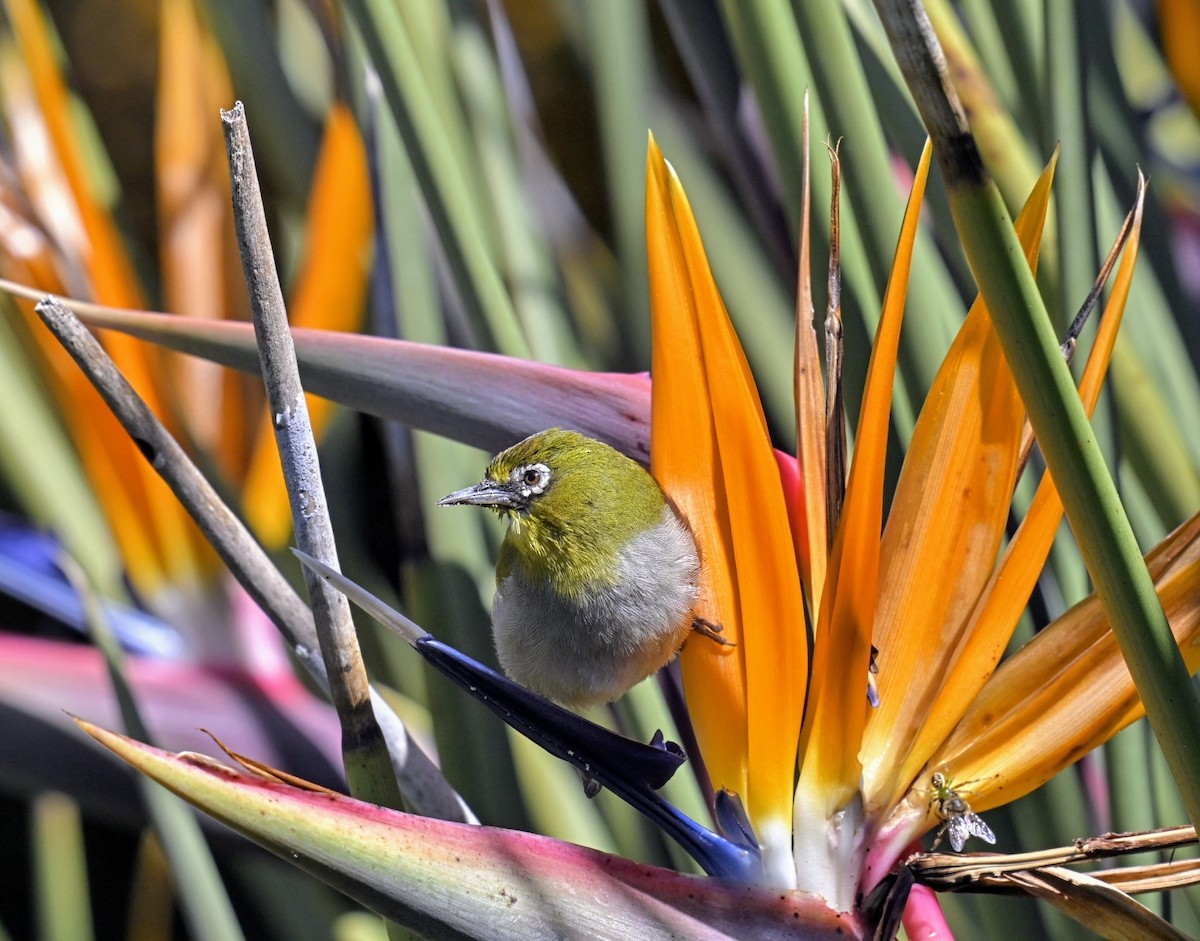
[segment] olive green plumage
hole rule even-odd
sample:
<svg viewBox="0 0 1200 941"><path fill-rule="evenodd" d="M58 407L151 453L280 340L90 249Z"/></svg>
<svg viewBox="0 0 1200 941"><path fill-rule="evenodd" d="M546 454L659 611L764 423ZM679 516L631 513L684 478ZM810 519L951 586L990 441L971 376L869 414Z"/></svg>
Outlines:
<svg viewBox="0 0 1200 941"><path fill-rule="evenodd" d="M493 457L481 483L445 497L440 503L490 506L510 524L498 558L493 627L500 663L513 679L567 706L581 708L613 699L670 660L691 631L701 566L693 536L650 475L640 465L608 446L575 432L555 428L531 436Z"/></svg>

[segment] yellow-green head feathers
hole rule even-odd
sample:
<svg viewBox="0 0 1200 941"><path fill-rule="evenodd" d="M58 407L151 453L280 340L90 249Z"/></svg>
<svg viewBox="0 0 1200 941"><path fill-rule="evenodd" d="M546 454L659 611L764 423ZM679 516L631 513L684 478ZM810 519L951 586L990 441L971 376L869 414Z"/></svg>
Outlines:
<svg viewBox="0 0 1200 941"><path fill-rule="evenodd" d="M529 437L495 456L480 483L445 497L440 504L470 504L492 508L510 523L498 559L492 627L499 661L510 678L570 708L583 708L616 698L671 659L691 633L702 572L694 536L646 470L611 447L574 432L554 428Z"/></svg>
<svg viewBox="0 0 1200 941"><path fill-rule="evenodd" d="M517 563L532 577L548 579L560 593L573 596L586 591L589 584L609 584L614 577L617 554L630 539L660 523L666 503L659 486L643 467L609 446L573 431L553 428L528 437L492 458L481 483L443 498L439 504L470 504L490 507L508 519L510 525L498 566L498 577L502 579Z"/></svg>

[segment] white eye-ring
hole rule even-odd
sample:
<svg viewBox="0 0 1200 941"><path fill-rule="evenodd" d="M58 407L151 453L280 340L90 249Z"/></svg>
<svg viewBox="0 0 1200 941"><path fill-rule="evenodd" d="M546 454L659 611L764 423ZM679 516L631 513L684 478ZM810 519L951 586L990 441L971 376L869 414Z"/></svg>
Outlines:
<svg viewBox="0 0 1200 941"><path fill-rule="evenodd" d="M512 473L512 479L519 487L523 498L543 494L550 480L551 474L550 469L544 464L538 463L518 467Z"/></svg>

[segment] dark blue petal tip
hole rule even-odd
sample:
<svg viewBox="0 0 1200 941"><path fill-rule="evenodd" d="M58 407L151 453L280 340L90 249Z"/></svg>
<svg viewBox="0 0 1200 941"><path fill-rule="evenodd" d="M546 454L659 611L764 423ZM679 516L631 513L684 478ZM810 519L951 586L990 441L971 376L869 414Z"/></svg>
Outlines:
<svg viewBox="0 0 1200 941"><path fill-rule="evenodd" d="M648 746L620 736L557 705L428 635L416 640L416 648L429 664L495 712L502 720L546 750L578 768L588 778L595 780L647 816L684 847L708 874L741 882L755 882L762 872L757 843L735 842L703 827L666 801L658 791L685 761L683 751L676 743L665 741L660 730Z"/></svg>
<svg viewBox="0 0 1200 941"><path fill-rule="evenodd" d="M760 856L760 845L740 797L736 792L726 789L722 789L716 793L714 801L714 815L718 830L725 838L755 854Z"/></svg>

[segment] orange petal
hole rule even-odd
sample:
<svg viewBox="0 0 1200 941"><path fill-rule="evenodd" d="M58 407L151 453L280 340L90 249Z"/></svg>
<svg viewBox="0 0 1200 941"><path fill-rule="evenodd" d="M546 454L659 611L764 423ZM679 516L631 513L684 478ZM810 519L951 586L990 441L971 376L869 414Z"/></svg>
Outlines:
<svg viewBox="0 0 1200 941"><path fill-rule="evenodd" d="M695 300L670 196L670 171L651 136L647 165L647 240L652 316L652 364L651 470L692 528L703 556L703 595L697 612L722 625L725 637L737 646L711 650L704 645L687 645L682 654L686 700L713 783L744 795L747 790L748 731L746 725L745 667L741 644L742 634L727 509L717 495L717 454L707 377L703 365Z"/></svg>
<svg viewBox="0 0 1200 941"><path fill-rule="evenodd" d="M139 292L112 219L91 195L69 119L69 97L53 57L44 22L36 5L18 1L8 7L30 72L15 56L11 44L2 46L3 102L10 127L21 128L13 138L17 171L43 225L52 230L58 242L82 270L98 298L115 304L137 299ZM73 363L39 325L33 332L59 378L58 394L86 468L92 476L127 563L130 576L145 595L152 596L170 579L187 582L195 576L194 530L171 493L140 454ZM152 408L163 414L145 350L131 337L109 336L104 339L114 361ZM61 290L56 273L44 287Z"/></svg>
<svg viewBox="0 0 1200 941"><path fill-rule="evenodd" d="M346 104L338 100L330 108L317 161L305 225L307 245L288 309L292 326L351 332L361 325L373 244L374 221L372 196L365 145L354 118Z"/></svg>
<svg viewBox="0 0 1200 941"><path fill-rule="evenodd" d="M1005 531L1024 421L1023 406L985 304L977 299L940 368L918 419L897 487L882 544L882 565L873 639L878 651L880 707L871 712L863 742L864 787L869 808L898 788L898 777L920 768L926 756L913 755L913 745L966 635L972 610L992 574ZM1049 203L1054 164L1051 160L1015 225L1030 266L1034 267ZM912 780L900 778L903 789Z"/></svg>
<svg viewBox="0 0 1200 941"><path fill-rule="evenodd" d="M138 588L149 593L163 586L165 579L148 525L146 504L136 504L126 478L137 473L133 462L143 460L130 445L129 439L101 398L60 345L40 324L30 324L30 335L60 408L60 412L86 468L99 502L107 514L120 553ZM6 276L46 294L67 294L59 272L61 261L43 230L24 215L23 199L4 190L0 204L0 268ZM38 132L24 121L16 126L17 134L27 141ZM28 302L22 301L17 305L30 320L35 320ZM11 99L5 101L7 116L12 119ZM10 94L14 84L0 83Z"/></svg>
<svg viewBox="0 0 1200 941"><path fill-rule="evenodd" d="M1099 599L1093 595L1066 613L999 667L931 763L953 768L955 779L974 779L971 802L980 809L1006 803L1028 793L1144 714L1140 701ZM1160 552L1147 558L1161 600L1190 672L1200 669L1200 515L1165 539Z"/></svg>
<svg viewBox="0 0 1200 941"><path fill-rule="evenodd" d="M1167 63L1185 97L1195 113L1200 116L1200 58L1196 54L1196 39L1200 34L1200 4L1195 0L1158 0L1160 23L1160 34Z"/></svg>
<svg viewBox="0 0 1200 941"><path fill-rule="evenodd" d="M1022 692L1020 683L991 676L1042 569L1061 520L1062 505L1051 478L1045 475L1022 525L1015 534L974 615L970 639L950 673L913 756L930 753L948 732L968 702L975 701L951 738L958 741L962 727L988 703L1015 695L1002 709L1035 726L1044 722L1039 686L1056 664L1031 664L1030 685ZM1059 728L1043 728L1024 742L1000 747L990 758L973 745L970 756L956 755L949 742L930 760L936 768L955 763L954 778L981 777L982 783L972 790L981 794L1005 786L1004 802L1029 791L1100 742L1094 737L1117 721L1118 727L1131 721L1127 672L1111 687L1064 670L1061 676L1073 676L1080 684L1073 689L1063 681L1056 686L1058 696L1080 702L1061 706L1066 714L1094 713L1081 722L1075 718ZM1139 199L1130 236L1080 386L1080 397L1090 415L1098 399L1124 312L1136 264L1143 207ZM1038 635L1074 632L1080 619L1087 620L1088 630L1071 640L1080 657L1106 660L1113 640L1098 637L1109 628L1095 599L1089 599ZM1156 583L1168 571L1177 573L1188 565L1186 556L1200 526L1195 518L1166 539L1148 558ZM1171 613L1175 632L1185 629L1192 612L1182 600ZM1092 730L1086 744L1071 738L1072 731L1087 727ZM1113 702L1098 708L1095 691L1112 693ZM1047 750L1041 757L1021 753L1032 743ZM1160 594L1182 577L1177 574L1160 584ZM1188 662L1193 670L1200 661L1194 652ZM993 689L993 683L1004 683L1005 693ZM957 765L964 759L973 763L969 769ZM1079 613L1090 603L1089 613Z"/></svg>
<svg viewBox="0 0 1200 941"><path fill-rule="evenodd" d="M331 107L316 168L306 223L308 245L289 308L289 319L294 327L313 327L349 333L359 328L366 298L373 234L373 208L365 147L351 112L340 101ZM252 528L267 545L281 545L291 534L291 514L283 484L274 433L267 416L263 416L254 454L243 488L243 509ZM314 432L320 435L334 408L330 401L310 396L306 398Z"/></svg>
<svg viewBox="0 0 1200 941"><path fill-rule="evenodd" d="M780 477L753 379L708 267L696 224L680 183L651 140L647 184L647 226L653 318L652 470L694 528L705 563L705 598L700 613L722 623L734 647L721 647L698 638L684 648L683 671L689 706L715 784L739 791L762 837L764 828L787 825L807 667L802 596Z"/></svg>
<svg viewBox="0 0 1200 941"><path fill-rule="evenodd" d="M49 31L39 5L33 0L9 0L6 6L22 57L33 79L34 90L57 157L60 162L76 204L86 237L87 265L97 300L117 306L142 308L141 295L133 269L124 251L116 225L106 209L97 202L73 125L71 97L57 63Z"/></svg>
<svg viewBox="0 0 1200 941"><path fill-rule="evenodd" d="M861 771L859 751L868 708L867 683L879 568L885 460L893 382L913 247L932 150L927 142L919 163L905 214L870 361L843 510L834 541L815 641L811 694L805 720L800 779L796 794L798 838L802 819L812 823L811 839L823 839L825 823L849 804L858 788Z"/></svg>
<svg viewBox="0 0 1200 941"><path fill-rule="evenodd" d="M155 157L158 193L159 251L165 310L194 317L248 319L246 296L235 237L227 164L221 127L212 117L233 99L232 84L219 49L198 16L193 0L166 0L161 6L159 72L156 108ZM206 453L214 457L229 480L237 480L245 464L243 383L231 381L222 367L192 357L164 354L163 361L171 377L170 389L189 434Z"/></svg>

